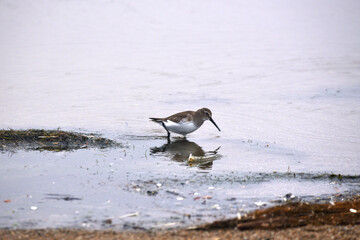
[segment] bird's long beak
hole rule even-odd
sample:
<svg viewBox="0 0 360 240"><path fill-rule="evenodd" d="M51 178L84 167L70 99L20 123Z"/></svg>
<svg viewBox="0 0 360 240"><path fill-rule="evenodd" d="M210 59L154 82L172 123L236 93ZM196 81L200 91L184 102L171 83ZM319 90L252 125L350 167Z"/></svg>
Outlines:
<svg viewBox="0 0 360 240"><path fill-rule="evenodd" d="M216 127L219 131L221 131L215 122L212 118L209 118L209 119Z"/></svg>

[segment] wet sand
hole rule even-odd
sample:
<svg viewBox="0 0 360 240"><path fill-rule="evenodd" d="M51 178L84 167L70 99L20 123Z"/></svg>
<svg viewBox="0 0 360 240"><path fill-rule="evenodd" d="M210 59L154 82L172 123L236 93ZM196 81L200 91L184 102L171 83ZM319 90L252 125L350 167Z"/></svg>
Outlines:
<svg viewBox="0 0 360 240"><path fill-rule="evenodd" d="M359 212L360 204L360 197L358 196L351 200L342 202L327 204L292 203L253 212L242 218L219 221L199 227L195 229L162 230L154 231L123 231L121 232L110 230L57 229L9 230L0 230L0 239L7 239L144 239L252 239L348 239L358 239L360 235L360 216Z"/></svg>
<svg viewBox="0 0 360 240"><path fill-rule="evenodd" d="M232 239L350 239L358 239L360 235L360 229L359 225L332 226L328 225L320 226L314 226L310 225L305 227L293 228L278 230L250 230L242 231L234 230L192 231L183 230L165 231L150 232L136 231L127 232L105 231L70 230L66 229L60 229L48 230L44 229L40 230L17 230L13 231L9 230L0 230L0 237L5 240L12 239L96 239L100 240L105 239L113 240L111 239L140 239L144 240L151 239Z"/></svg>
<svg viewBox="0 0 360 240"><path fill-rule="evenodd" d="M332 174L283 173L261 174L248 177L224 172L213 176L209 173L197 172L212 167L205 165L198 166L199 170L192 170L191 165L184 169L185 174L174 176L174 170L169 174L159 173L161 178L153 173L145 180L144 176L126 177L130 173L139 173L139 165L131 157L122 159L119 154L125 155L128 148L118 142L95 134L70 132L55 130L0 130L0 150L4 156L2 178L10 184L1 187L6 194L0 207L2 214L0 225L2 229L60 229L47 231L54 232L66 229L106 230L111 229L115 231L142 230L152 231L172 228L181 229L197 226L198 231L234 229L245 230L302 227L306 225L351 225L359 223L359 216L348 209L360 210L360 204L358 187L359 176ZM313 188L316 181L322 181L337 192L328 196L312 190L318 195L309 196L288 194L280 198L273 198L265 202L266 198L259 196L246 202L246 198L251 195L251 189L241 187L254 181L256 186L263 181L267 182L272 178L289 181L298 178L298 186L302 188L306 180ZM185 164L190 153L197 151L204 153L197 144L182 140L156 148L150 148L153 152L165 149L174 156L174 163L184 158L179 164ZM145 165L152 169L165 161L151 162L150 156ZM26 172L29 164L38 167L39 173L32 169ZM341 191L348 183L354 191ZM245 195L237 196L230 192L244 191ZM106 177L106 184L94 189ZM127 155L143 152L135 149ZM89 183L87 188L82 187L84 182ZM15 165L21 173L13 170ZM195 172L189 177L189 170ZM33 174L39 176L34 181ZM9 179L16 180L11 185ZM7 153L11 153L10 162ZM138 155L134 155L134 159L139 159ZM123 159L128 159L125 166ZM214 222L205 226L201 224ZM273 185L271 182L264 187ZM160 200L162 206L157 206ZM239 209L234 214L233 209ZM88 213L90 207L92 212Z"/></svg>

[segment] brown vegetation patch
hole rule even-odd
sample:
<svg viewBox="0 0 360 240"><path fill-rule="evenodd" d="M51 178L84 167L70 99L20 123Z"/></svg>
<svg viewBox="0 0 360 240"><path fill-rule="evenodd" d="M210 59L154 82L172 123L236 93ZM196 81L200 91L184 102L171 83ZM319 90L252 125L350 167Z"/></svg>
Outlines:
<svg viewBox="0 0 360 240"><path fill-rule="evenodd" d="M90 147L102 148L113 147L121 147L122 145L112 140L100 137L94 134L87 134L72 132L68 132L60 130L44 130L31 129L27 130L0 130L0 151L15 151L19 149L32 150L62 151L67 150L73 150Z"/></svg>
<svg viewBox="0 0 360 240"><path fill-rule="evenodd" d="M242 217L220 221L216 221L212 223L198 227L197 229L204 230L218 229L235 228L240 230L249 229L277 229L293 227L298 227L308 225L351 225L360 224L360 195L351 200L342 202L323 204L311 204L304 202L291 203L253 212Z"/></svg>

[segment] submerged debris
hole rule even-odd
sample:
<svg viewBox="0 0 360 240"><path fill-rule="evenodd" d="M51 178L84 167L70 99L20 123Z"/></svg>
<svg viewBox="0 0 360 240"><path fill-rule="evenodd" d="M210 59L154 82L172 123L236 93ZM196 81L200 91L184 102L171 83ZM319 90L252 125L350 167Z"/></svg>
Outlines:
<svg viewBox="0 0 360 240"><path fill-rule="evenodd" d="M71 196L73 195L65 194L46 194L46 197L44 198L48 199L61 200L67 201L82 200L82 198Z"/></svg>
<svg viewBox="0 0 360 240"><path fill-rule="evenodd" d="M260 201L255 202L253 203L258 207L266 206L267 205L266 202Z"/></svg>
<svg viewBox="0 0 360 240"><path fill-rule="evenodd" d="M72 132L68 132L60 130L46 130L30 129L28 130L0 130L0 151L14 151L20 149L30 150L49 151L66 151L79 149L86 148L95 148L122 147L122 145L112 140L100 137L94 134L87 134Z"/></svg>
<svg viewBox="0 0 360 240"><path fill-rule="evenodd" d="M135 217L139 216L139 212L135 212L133 213L127 214L117 217L121 219L122 218Z"/></svg>
<svg viewBox="0 0 360 240"><path fill-rule="evenodd" d="M216 156L212 155L213 156L197 156L190 154L188 160L189 164L192 163L196 163L194 162L200 163L198 162L202 162L206 161L204 162L212 161L216 160Z"/></svg>
<svg viewBox="0 0 360 240"><path fill-rule="evenodd" d="M113 219L110 218L106 219L102 221L103 225L111 225L112 224L112 220Z"/></svg>
<svg viewBox="0 0 360 240"><path fill-rule="evenodd" d="M156 196L158 193L158 191L154 191L148 190L147 193L148 196Z"/></svg>
<svg viewBox="0 0 360 240"><path fill-rule="evenodd" d="M283 201L286 202L292 202L297 201L300 199L291 193L289 193L287 194L283 197Z"/></svg>
<svg viewBox="0 0 360 240"><path fill-rule="evenodd" d="M188 166L192 167L196 166L202 169L206 169L212 166L213 162L213 161L217 160L220 156L216 154L205 154L201 156L196 156L192 154L190 154L187 160L188 160Z"/></svg>

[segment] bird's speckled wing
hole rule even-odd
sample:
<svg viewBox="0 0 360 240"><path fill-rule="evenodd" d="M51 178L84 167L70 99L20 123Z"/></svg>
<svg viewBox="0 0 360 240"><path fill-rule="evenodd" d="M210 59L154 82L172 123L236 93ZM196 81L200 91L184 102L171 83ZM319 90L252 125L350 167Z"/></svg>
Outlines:
<svg viewBox="0 0 360 240"><path fill-rule="evenodd" d="M193 115L191 115L195 112L191 111L184 111L186 112L181 112L170 116L165 119L168 120L169 120L176 123L179 123L183 121L193 121Z"/></svg>

